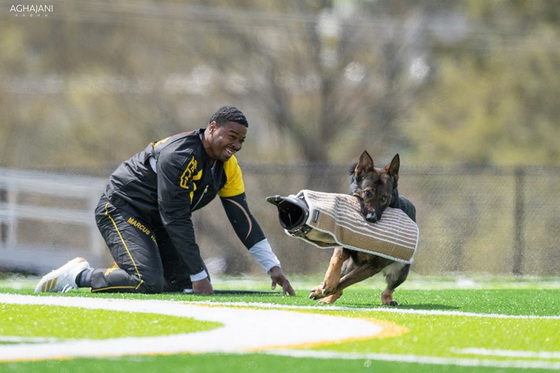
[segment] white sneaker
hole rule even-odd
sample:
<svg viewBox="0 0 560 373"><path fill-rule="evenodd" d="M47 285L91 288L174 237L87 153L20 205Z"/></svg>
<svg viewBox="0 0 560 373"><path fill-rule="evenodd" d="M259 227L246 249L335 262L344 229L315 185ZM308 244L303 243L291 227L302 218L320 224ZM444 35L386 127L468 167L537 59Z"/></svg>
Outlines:
<svg viewBox="0 0 560 373"><path fill-rule="evenodd" d="M84 270L90 267L88 262L84 258L78 257L68 262L58 269L54 270L42 277L35 289L35 293L44 292L60 292L64 293L77 288L76 277Z"/></svg>

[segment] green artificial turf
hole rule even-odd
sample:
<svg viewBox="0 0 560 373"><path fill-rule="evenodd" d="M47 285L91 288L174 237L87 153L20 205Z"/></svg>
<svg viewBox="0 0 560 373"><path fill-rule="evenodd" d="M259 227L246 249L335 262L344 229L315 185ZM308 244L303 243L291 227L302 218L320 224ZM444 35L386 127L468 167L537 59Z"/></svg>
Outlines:
<svg viewBox="0 0 560 373"><path fill-rule="evenodd" d="M166 372L357 372L369 371L384 372L497 372L504 373L557 371L560 364L560 289L555 280L542 284L528 279L525 283L497 281L494 287L490 283L470 288L452 287L452 283L422 282L421 286L412 282L395 293L395 297L401 305L397 307L384 307L379 304L379 289L371 290L372 286L357 286L346 290L344 296L334 305L322 305L307 298L308 284L297 286L297 297L285 297L278 293L262 294L217 294L210 296L175 294L146 295L138 294L92 294L84 291L50 296L178 301L183 302L201 302L258 308L295 307L297 312L313 312L389 322L400 328L400 332L391 337L352 341L309 347L294 348L288 351L299 351L318 358L270 355L265 351L261 353L233 354L180 354L165 356L126 356L109 358L11 362L0 363L0 372L59 372L63 371L98 372L119 372L131 369L138 373L162 370ZM181 317L114 311L83 309L71 307L0 304L0 336L44 337L61 339L100 338L117 338L127 336L150 336L208 330L220 325ZM492 351L505 351L531 353L550 352L552 357L492 356ZM18 287L0 282L0 293L33 294L29 286ZM402 361L402 356L413 359L428 359L420 363ZM527 361L540 364L540 370L525 365ZM472 352L472 348L490 352L490 356L479 352ZM265 284L261 288L251 283L251 289L266 290ZM385 361L385 356L396 356L395 361ZM63 327L53 328L60 320L64 320ZM324 353L339 357L319 358ZM240 289L239 283L231 282L230 286ZM449 364L441 363L441 359L449 359ZM225 288L229 287L224 281L220 286ZM486 361L495 366L484 366Z"/></svg>
<svg viewBox="0 0 560 373"><path fill-rule="evenodd" d="M397 337L350 342L336 345L321 346L320 350L325 350L366 353L364 352L389 353L410 354L426 356L465 357L465 355L456 352L464 349L473 348L542 352L547 351L558 351L560 344L560 333L551 332L560 326L560 319L537 319L495 318L464 316L407 314L376 312L355 312L352 317L364 317L389 321L406 328L408 332ZM483 358L483 356L469 353L469 357Z"/></svg>
<svg viewBox="0 0 560 373"><path fill-rule="evenodd" d="M221 326L220 323L196 320L188 318L147 313L125 312L57 306L6 304L0 303L0 335L15 337L41 337L59 339L97 339L131 337L140 337L171 334L186 333L209 330Z"/></svg>
<svg viewBox="0 0 560 373"><path fill-rule="evenodd" d="M0 372L34 372L49 373L72 372L89 372L120 373L129 371L140 372L151 372L214 373L218 372L239 373L343 373L351 372L418 373L549 373L545 369L528 369L458 366L451 365L445 366L425 364L379 361L368 359L345 360L341 359L326 359L296 358L258 354L231 355L217 354L203 354L202 355L138 356L130 358L110 359L103 360L97 359L76 359L65 361L32 362L0 365Z"/></svg>

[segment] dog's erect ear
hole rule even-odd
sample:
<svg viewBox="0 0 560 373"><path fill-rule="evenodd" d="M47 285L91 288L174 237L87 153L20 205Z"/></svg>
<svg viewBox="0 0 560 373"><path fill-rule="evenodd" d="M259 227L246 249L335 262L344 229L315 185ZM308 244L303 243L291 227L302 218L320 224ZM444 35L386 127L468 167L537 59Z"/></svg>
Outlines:
<svg viewBox="0 0 560 373"><path fill-rule="evenodd" d="M374 164L373 160L366 150L361 155L358 163L356 166L354 171L356 175L363 173L373 172L374 170Z"/></svg>
<svg viewBox="0 0 560 373"><path fill-rule="evenodd" d="M385 169L389 175L394 177L396 181L397 179L398 181L398 176L400 165L400 158L398 152L393 158L390 164L388 164L385 168Z"/></svg>

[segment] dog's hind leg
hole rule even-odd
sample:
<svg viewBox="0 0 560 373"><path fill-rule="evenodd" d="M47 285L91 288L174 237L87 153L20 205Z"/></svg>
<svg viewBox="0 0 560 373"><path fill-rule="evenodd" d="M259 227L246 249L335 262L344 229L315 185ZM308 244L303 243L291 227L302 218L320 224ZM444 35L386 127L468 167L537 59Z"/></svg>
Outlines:
<svg viewBox="0 0 560 373"><path fill-rule="evenodd" d="M334 291L336 292L341 291L347 287L371 277L380 271L380 268L370 263L365 263L358 266L347 274L342 277L338 285Z"/></svg>
<svg viewBox="0 0 560 373"><path fill-rule="evenodd" d="M381 296L381 300L383 305L397 306L398 304L392 297L394 290L401 284L405 281L408 275L410 267L410 264L406 264L399 262L394 262L388 266L383 269L387 284L387 287L382 291Z"/></svg>
<svg viewBox="0 0 560 373"><path fill-rule="evenodd" d="M345 261L350 258L350 255L347 250L346 250L341 247L336 247L334 251L329 263L329 266L326 273L322 284L312 289L309 296L310 299L317 299L322 298L330 294L333 294L333 290L338 287L337 286L340 280L342 268Z"/></svg>

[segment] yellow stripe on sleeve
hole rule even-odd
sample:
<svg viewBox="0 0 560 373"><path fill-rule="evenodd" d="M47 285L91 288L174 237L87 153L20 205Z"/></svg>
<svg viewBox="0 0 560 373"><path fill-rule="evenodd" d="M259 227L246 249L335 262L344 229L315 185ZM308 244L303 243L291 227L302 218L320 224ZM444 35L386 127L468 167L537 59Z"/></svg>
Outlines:
<svg viewBox="0 0 560 373"><path fill-rule="evenodd" d="M245 192L241 169L239 165L235 156L232 156L228 161L224 163L224 169L227 180L224 186L217 194L221 197L230 197L235 196L241 194Z"/></svg>

